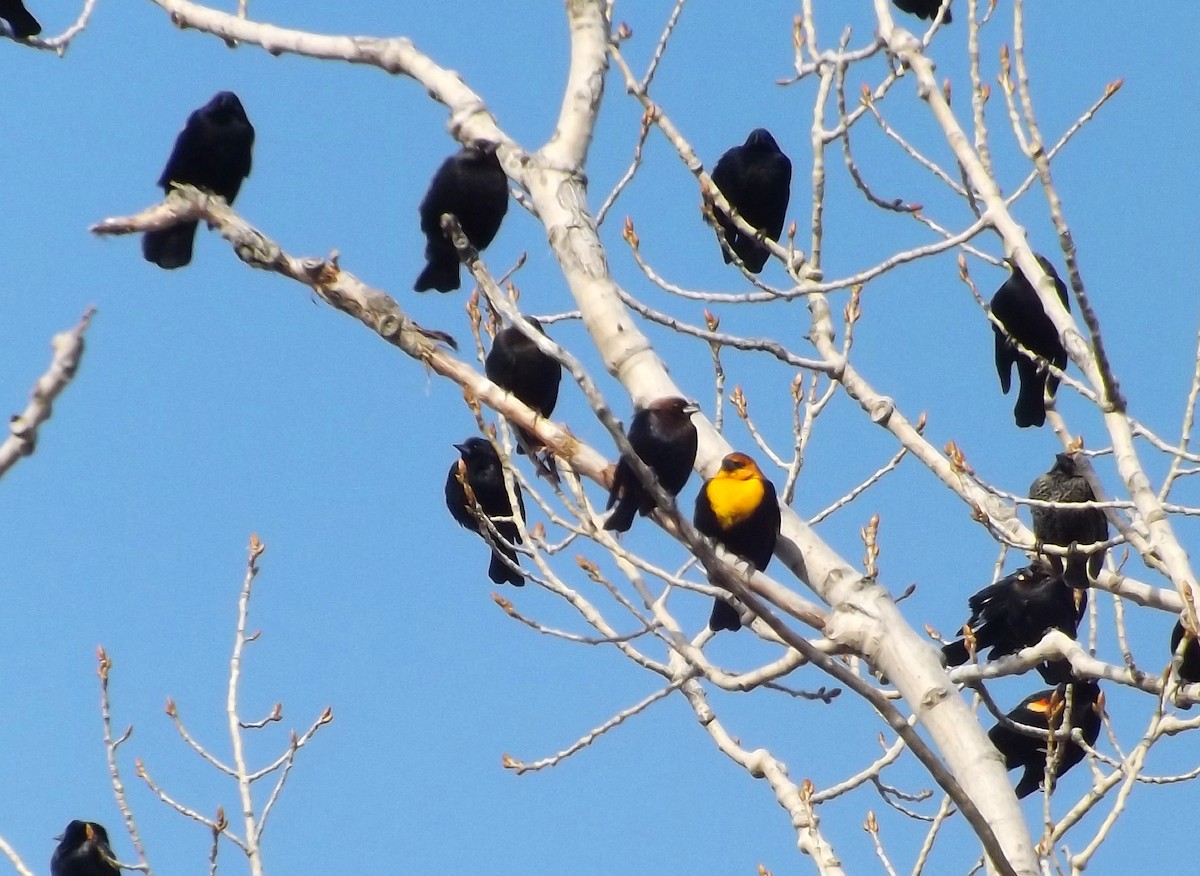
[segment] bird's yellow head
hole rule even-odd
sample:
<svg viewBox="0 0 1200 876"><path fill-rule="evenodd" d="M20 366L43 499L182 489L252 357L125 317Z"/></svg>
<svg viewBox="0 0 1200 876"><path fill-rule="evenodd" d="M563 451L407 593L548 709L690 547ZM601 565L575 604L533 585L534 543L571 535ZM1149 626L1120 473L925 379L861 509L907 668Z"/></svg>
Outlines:
<svg viewBox="0 0 1200 876"><path fill-rule="evenodd" d="M727 455L722 461L720 468L714 478L739 480L743 481L752 479L763 480L764 476L753 459L741 452L735 452Z"/></svg>

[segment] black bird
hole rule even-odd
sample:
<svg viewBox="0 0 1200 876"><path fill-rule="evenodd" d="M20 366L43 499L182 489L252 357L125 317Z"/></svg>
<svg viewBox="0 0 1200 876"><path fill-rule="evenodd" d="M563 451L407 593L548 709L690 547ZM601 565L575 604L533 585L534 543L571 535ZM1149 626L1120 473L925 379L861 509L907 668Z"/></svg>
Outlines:
<svg viewBox="0 0 1200 876"><path fill-rule="evenodd" d="M1033 531L1036 539L1043 543L1066 548L1106 541L1110 535L1104 511L1098 508L1069 509L1032 506ZM1081 474L1072 455L1067 453L1056 454L1056 462L1049 471L1035 479L1028 490L1030 498L1046 501L1073 503L1095 501L1096 497L1086 478ZM1089 555L1059 556L1046 556L1049 561L1063 576L1066 583L1075 588L1087 588L1089 578L1095 578L1102 569L1107 549Z"/></svg>
<svg viewBox="0 0 1200 876"><path fill-rule="evenodd" d="M1195 638L1190 638L1183 651L1181 667L1179 673L1180 680L1185 683L1191 683L1200 682L1200 646ZM1184 628L1181 622L1177 621L1172 632L1170 643L1171 653L1173 656L1184 636Z"/></svg>
<svg viewBox="0 0 1200 876"><path fill-rule="evenodd" d="M927 19L931 21L936 17L937 12L941 5L941 0L893 0L894 5L902 11L914 15L920 19ZM948 24L952 22L952 12L948 6L943 19L944 23Z"/></svg>
<svg viewBox="0 0 1200 876"><path fill-rule="evenodd" d="M556 406L562 374L562 366L557 360L539 350L535 343L515 326L510 326L498 332L485 361L485 373L492 382L511 393L528 406L548 419ZM518 447L517 453L524 453L526 445L531 450L541 447L541 442L530 432L519 429L523 444ZM527 321L544 335L544 331L538 319L526 317Z"/></svg>
<svg viewBox="0 0 1200 876"><path fill-rule="evenodd" d="M732 147L721 156L711 174L712 182L744 220L767 238L777 242L783 229L790 193L791 163L767 130L760 128L752 131L743 145ZM715 209L715 217L723 232L727 243L749 271L756 274L762 272L770 253L754 236L741 235L728 215ZM732 261L729 251L722 248L725 264Z"/></svg>
<svg viewBox="0 0 1200 876"><path fill-rule="evenodd" d="M1052 727L1056 730L1061 726L1068 689L1072 688L1069 727L1080 728L1083 738L1089 746L1094 746L1101 727L1103 704L1103 696L1095 680L1059 685L1056 689L1041 691L1030 696L1008 714L1010 720L1020 724L1042 730ZM990 741L1003 756L1007 771L1024 766L1024 772L1015 790L1018 798L1023 798L1036 791L1044 778L1047 758L1047 739L1026 735L999 722L988 733ZM1085 750L1073 741L1057 740L1058 756L1052 778L1057 779L1084 758Z"/></svg>
<svg viewBox="0 0 1200 876"><path fill-rule="evenodd" d="M50 866L52 876L120 876L119 868L110 862L114 859L106 829L98 823L72 820L61 835L56 838L60 841L52 855Z"/></svg>
<svg viewBox="0 0 1200 876"><path fill-rule="evenodd" d="M632 420L627 437L638 457L653 470L661 487L672 496L678 495L690 477L697 452L697 431L690 417L700 409L688 400L677 397L665 397L654 400L645 408L637 411ZM603 525L605 529L620 532L629 531L637 511L646 516L656 506L634 472L627 458L623 455L618 463L606 508L616 508Z"/></svg>
<svg viewBox="0 0 1200 876"><path fill-rule="evenodd" d="M725 456L717 473L703 485L697 497L693 524L700 533L709 537L758 571L765 570L773 554L781 522L781 517L774 486L762 473L752 458L743 453L735 452ZM709 621L710 629L735 631L741 628L739 613L722 598L717 597Z"/></svg>
<svg viewBox="0 0 1200 876"><path fill-rule="evenodd" d="M441 215L454 214L471 245L480 252L489 245L497 234L508 207L508 181L496 155L496 144L482 140L464 148L443 162L433 177L429 189L419 206L420 227L427 240L425 254L427 265L415 281L414 289L419 292L434 289L444 293L460 287L459 257L454 245L441 228Z"/></svg>
<svg viewBox="0 0 1200 876"><path fill-rule="evenodd" d="M175 144L157 185L169 194L173 183L189 184L223 198L232 204L251 169L251 158L255 133L236 94L227 91L218 93L204 106L191 113ZM159 231L146 232L143 239L143 254L145 259L165 269L184 267L191 261L197 223L191 220Z"/></svg>
<svg viewBox="0 0 1200 876"><path fill-rule="evenodd" d="M990 647L989 660L994 660L1038 643L1048 629L1058 629L1074 639L1087 602L1087 591L1070 589L1047 562L1039 558L1032 564L1020 569L984 588L968 600L971 616L966 625L973 631L977 653ZM1064 659L1040 663L1037 669L1047 683L1058 684L1070 680L1070 663ZM969 654L964 638L942 646L948 665L955 666L968 662Z"/></svg>
<svg viewBox="0 0 1200 876"><path fill-rule="evenodd" d="M0 0L0 19L4 19L18 39L26 39L41 33L42 27L35 17L27 11L22 0Z"/></svg>
<svg viewBox="0 0 1200 876"><path fill-rule="evenodd" d="M1034 288L1015 263L1010 261L1011 275L993 296L990 305L992 314L1005 328L1007 334L994 324L995 362L1003 393L1007 395L1011 387L1011 370L1014 363L1017 367L1019 387L1014 413L1016 425L1021 428L1042 426L1045 422L1044 391L1053 397L1059 384L1059 378L1039 369L1038 365L1015 348L1009 338L1061 369L1066 368L1067 354L1052 322L1045 312ZM1038 262L1054 282L1061 302L1069 313L1070 305L1066 287L1047 258L1037 254Z"/></svg>
<svg viewBox="0 0 1200 876"><path fill-rule="evenodd" d="M460 444L454 445L462 457L450 467L445 488L446 504L453 518L464 527L479 534L479 522L473 512L459 474L460 463L464 466L466 479L482 512L491 518L513 516L500 460L492 444L484 438L473 437ZM496 584L508 583L518 587L524 585L523 575L503 562L500 552L515 564L519 563L517 553L510 547L500 547L498 552L494 547L488 573L491 580ZM516 524L510 520L495 520L494 525L501 538L512 544L519 544L522 540ZM520 485L514 481L513 485L521 519L525 520L525 510Z"/></svg>

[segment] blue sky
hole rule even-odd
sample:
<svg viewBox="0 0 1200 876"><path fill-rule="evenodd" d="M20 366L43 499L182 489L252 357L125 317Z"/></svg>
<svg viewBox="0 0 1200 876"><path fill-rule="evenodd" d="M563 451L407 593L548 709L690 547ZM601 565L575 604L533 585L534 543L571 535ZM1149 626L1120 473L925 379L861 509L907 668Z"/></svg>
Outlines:
<svg viewBox="0 0 1200 876"><path fill-rule="evenodd" d="M252 719L282 700L286 727L304 728L328 704L336 719L302 755L265 836L268 872L299 872L314 861L344 872L726 874L807 872L786 817L768 791L718 754L683 703L669 698L552 771L517 777L499 767L503 752L530 761L554 752L655 689L656 681L605 648L554 642L512 622L491 602L484 547L445 515L441 489L457 443L475 428L458 392L294 284L243 268L217 236L201 232L192 266L169 274L141 261L137 240L91 238L88 224L149 205L171 144L188 113L223 88L238 92L257 131L253 172L235 206L295 256L340 252L343 267L396 297L418 321L468 338L464 293L418 296L409 290L422 262L415 208L436 165L453 150L443 110L410 81L359 67L270 55L174 28L155 5L100 2L91 25L63 58L0 42L0 141L8 166L0 181L0 402L16 412L49 360L49 338L97 306L84 361L31 456L0 482L0 572L7 620L0 674L8 715L0 729L8 801L0 831L39 873L68 819L107 823L122 859L133 859L109 790L100 735L94 648L103 643L114 660L115 723L136 725L123 766L153 865L162 873L203 867L207 832L159 806L132 776L135 755L176 795L203 812L235 811L235 793L182 745L161 709L172 695L194 734L225 756L224 686L247 539L255 531L268 545L251 611L263 638L249 649L243 700ZM1042 128L1052 140L1120 76L1125 87L1059 158L1054 170L1111 357L1136 417L1173 438L1192 371L1196 326L1197 220L1195 8L1167 3L1150 18L1109 0L1088 4L1030 4L1028 46ZM1058 450L1049 430L1018 432L995 382L990 331L946 255L895 271L868 287L854 355L859 369L910 416L927 410L933 442L957 441L980 474L1021 493ZM795 163L790 215L807 226L812 85L776 86L791 73L792 2L688 6L652 92L709 166L753 127L768 126ZM480 92L512 138L533 149L551 133L568 59L560 4L460 4L455 19L413 3L254 0L254 17L313 31L405 35ZM873 512L882 515L882 580L895 593L916 582L904 616L949 631L964 620L966 596L989 580L997 549L961 504L911 461L820 530L849 559L861 557L858 530ZM644 257L677 284L732 293L744 289L700 219L695 182L660 135L651 134L645 167L603 228L612 272L629 291L694 323L702 308L650 288L619 238L624 216L635 219ZM831 707L765 693L711 697L745 747L766 746L820 788L855 772L876 756L881 722L846 696ZM796 510L812 516L884 462L895 449L843 394L818 425L797 489ZM931 238L915 221L867 209L830 152L826 276L842 275ZM529 252L517 281L528 313L556 313L572 306L539 228L515 203L486 260L498 273ZM876 866L861 820L874 808L898 866L908 869L923 834L866 789L822 809L823 829L852 872ZM866 122L856 134L856 155L879 193L921 203L945 227L966 225L968 212ZM594 209L628 164L641 112L612 73L588 170ZM1191 787L1140 788L1092 873L1125 873L1140 857L1135 839L1180 806ZM779 449L788 447L787 372L729 353L730 382L745 385L756 420ZM778 337L803 353L808 311L799 303L722 309L725 328ZM712 414L709 350L650 328L677 380ZM893 123L942 162L950 154L906 80L884 105ZM1127 620L1141 668L1162 670L1171 617L1134 609ZM671 4L644 0L617 8L635 32L624 52L642 68ZM966 108L965 27L955 23L931 50L962 117ZM994 87L989 114L1001 187L1010 191L1025 174ZM868 0L818 3L826 44L849 22L860 46L871 31ZM621 413L629 399L600 366L576 323L550 330L580 356ZM613 453L578 392L564 385L558 414L578 435ZM1063 263L1037 190L1015 208L1037 248ZM1126 747L1149 718L1150 700L1110 690L1110 707ZM744 634L713 643L715 661L745 669L775 653ZM961 825L951 825L930 872L966 870L976 853ZM552 626L575 623L551 596L531 588L503 594ZM626 542L667 565L681 562L680 549L643 521ZM1156 775L1196 765L1186 735L1155 749L1148 770ZM1092 448L1105 443L1097 416L1069 394L1061 406ZM74 20L75 4L32 3L50 35ZM1108 597L1100 598L1100 657L1120 663ZM677 594L671 604L694 630L706 619L708 601ZM252 741L250 755L265 762L287 743L278 726ZM909 791L930 786L907 759L884 779ZM1015 703L1040 682L1018 678L994 686L1001 703ZM986 294L1004 279L1002 270L972 261L972 274ZM1064 780L1059 813L1086 788L1084 767ZM989 79L1006 22L986 36ZM851 73L852 91L881 75L879 63ZM726 411L731 443L751 450L744 428ZM811 690L828 681L803 669L789 683ZM561 573L594 596L567 556ZM1176 525L1186 546L1196 527ZM785 281L776 263L763 278Z"/></svg>

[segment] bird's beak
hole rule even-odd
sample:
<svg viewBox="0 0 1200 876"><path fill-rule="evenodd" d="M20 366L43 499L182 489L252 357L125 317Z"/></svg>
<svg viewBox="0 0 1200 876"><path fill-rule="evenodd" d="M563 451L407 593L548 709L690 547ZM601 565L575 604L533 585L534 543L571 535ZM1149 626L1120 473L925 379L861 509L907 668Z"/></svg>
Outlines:
<svg viewBox="0 0 1200 876"><path fill-rule="evenodd" d="M453 444L452 446L461 454L465 455L467 451L465 444Z"/></svg>
<svg viewBox="0 0 1200 876"><path fill-rule="evenodd" d="M685 414L690 415L700 412L700 408L697 402L693 400L689 400L683 410Z"/></svg>

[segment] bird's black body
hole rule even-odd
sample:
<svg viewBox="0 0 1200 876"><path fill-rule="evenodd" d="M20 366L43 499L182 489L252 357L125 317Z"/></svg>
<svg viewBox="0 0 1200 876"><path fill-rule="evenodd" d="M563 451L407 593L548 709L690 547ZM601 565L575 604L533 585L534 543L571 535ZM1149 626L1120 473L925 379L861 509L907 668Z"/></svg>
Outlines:
<svg viewBox="0 0 1200 876"><path fill-rule="evenodd" d="M996 292L990 303L992 314L1005 328L1008 335L1027 349L1063 370L1067 364L1067 355L1052 321L1047 316L1035 289L1014 263L1011 276ZM1014 409L1015 422L1018 427L1040 427L1045 423L1044 391L1053 397L1059 383L1059 378L1039 369L1038 365L1016 349L1002 330L993 324L996 367L1003 393L1008 394L1011 387L1011 368L1016 364L1019 382L1018 394ZM1055 283L1059 298L1069 312L1070 306L1066 288L1050 261L1039 255L1037 260Z"/></svg>
<svg viewBox="0 0 1200 876"><path fill-rule="evenodd" d="M157 184L168 194L174 182L188 184L220 196L232 204L250 171L255 132L238 97L233 92L219 92L205 105L192 113L177 138L171 154ZM174 269L190 264L197 224L193 221L144 234L143 253L145 259L165 269Z"/></svg>
<svg viewBox="0 0 1200 876"><path fill-rule="evenodd" d="M1080 728L1083 738L1089 746L1094 746L1101 727L1102 698L1098 684L1093 680L1060 685L1054 690L1044 690L1030 696L1008 714L1008 718L1016 723L1043 730L1061 727L1068 689L1072 690L1069 726ZM1006 770L1024 767L1024 772L1015 790L1018 798L1023 798L1037 790L1045 775L1048 739L1027 735L998 723L988 733L990 740L1004 758ZM1055 743L1059 748L1057 763L1053 775L1055 780L1083 759L1085 751L1073 741L1061 740ZM1052 704L1052 698L1056 693L1059 702Z"/></svg>
<svg viewBox="0 0 1200 876"><path fill-rule="evenodd" d="M1185 683L1191 683L1200 682L1200 645L1193 637L1183 649L1181 668L1179 674L1180 680ZM1184 628L1181 622L1177 621L1173 629L1170 642L1171 654L1175 653L1184 637Z"/></svg>
<svg viewBox="0 0 1200 876"><path fill-rule="evenodd" d="M693 523L696 529L748 563L754 570L761 571L766 568L773 554L781 523L781 517L774 486L762 473L751 458L741 453L731 453L725 457L716 475L705 482L697 497ZM733 607L718 596L709 621L709 627L714 631L724 629L735 631L741 628L740 616Z"/></svg>
<svg viewBox="0 0 1200 876"><path fill-rule="evenodd" d="M1068 548L1073 544L1086 545L1107 540L1109 536L1108 524L1103 510L1098 508L1084 508L1078 509L1039 507L1033 506L1032 511L1034 536L1043 543ZM1029 490L1030 498L1046 501L1073 503L1095 501L1096 497L1086 478L1080 473L1072 456L1066 453L1056 454L1056 462L1049 471L1035 479ZM1089 577L1095 578L1102 569L1106 550L1088 555L1062 556L1047 556L1048 560L1057 570L1061 570L1066 583L1075 588L1087 588Z"/></svg>
<svg viewBox="0 0 1200 876"><path fill-rule="evenodd" d="M59 838L59 843L52 855L50 866L51 876L119 876L120 871L111 861L113 857L106 828L96 823L72 820Z"/></svg>
<svg viewBox="0 0 1200 876"><path fill-rule="evenodd" d="M485 515L492 517L512 517L513 513L499 457L490 442L483 438L473 437L456 446L465 467L465 476L477 503ZM463 484L459 481L458 460L450 467L445 488L445 496L448 509L456 521L469 530L480 533L479 522L471 510ZM524 586L523 576L506 564L494 548L488 574L495 584L507 583L517 586ZM521 543L522 539L515 523L510 520L498 521L493 525L504 540L513 544ZM521 520L526 517L520 486L514 481L513 485ZM518 562L518 555L511 547L501 547L500 551L514 563Z"/></svg>
<svg viewBox="0 0 1200 876"><path fill-rule="evenodd" d="M498 332L485 361L485 373L490 380L514 395L529 407L548 419L556 406L562 374L562 366L557 360L539 350L535 343L513 325ZM523 429L519 431L525 446L535 449L542 445L535 436ZM544 334L540 322L530 316L526 320ZM524 453L525 447L518 447L518 453Z"/></svg>
<svg viewBox="0 0 1200 876"><path fill-rule="evenodd" d="M990 648L989 660L997 659L1038 643L1048 629L1058 629L1074 639L1087 601L1086 590L1074 590L1068 586L1049 564L1039 559L1029 566L1022 568L984 588L968 600L971 613L967 626L974 632L976 652ZM1047 683L1058 684L1070 680L1070 664L1064 660L1039 663L1038 670ZM970 656L963 638L944 646L942 650L949 666L964 664Z"/></svg>
<svg viewBox="0 0 1200 876"><path fill-rule="evenodd" d="M0 17L9 25L15 36L21 39L26 39L41 33L42 27L35 17L26 9L22 0L0 0Z"/></svg>
<svg viewBox="0 0 1200 876"><path fill-rule="evenodd" d="M434 289L444 293L460 287L459 257L456 249L441 227L441 215L454 214L471 245L480 252L491 243L498 231L508 207L508 181L496 155L495 144L481 141L465 148L443 162L435 174L428 190L419 206L420 228L426 239L425 259L428 263L415 282L414 289L419 292Z"/></svg>
<svg viewBox="0 0 1200 876"><path fill-rule="evenodd" d="M791 163L768 131L762 128L753 130L743 145L732 147L723 154L712 171L711 180L743 219L767 238L777 241L782 233L790 194ZM750 272L757 274L763 270L770 252L752 236L743 235L736 228L728 215L717 209L714 213L729 246ZM724 262L730 263L733 259L723 247Z"/></svg>
<svg viewBox="0 0 1200 876"><path fill-rule="evenodd" d="M628 433L628 440L639 458L653 470L660 486L674 497L682 490L691 474L697 451L697 431L690 418L698 409L684 398L665 397L656 400L634 414ZM604 524L605 529L620 532L629 531L636 513L649 514L655 504L637 477L626 457L622 456L618 463L606 507L615 509Z"/></svg>
<svg viewBox="0 0 1200 876"><path fill-rule="evenodd" d="M893 0L894 5L902 11L913 15L920 19L926 19L932 21L935 17L941 5L941 0ZM947 7L943 20L947 24L952 23L952 14L951 9Z"/></svg>

